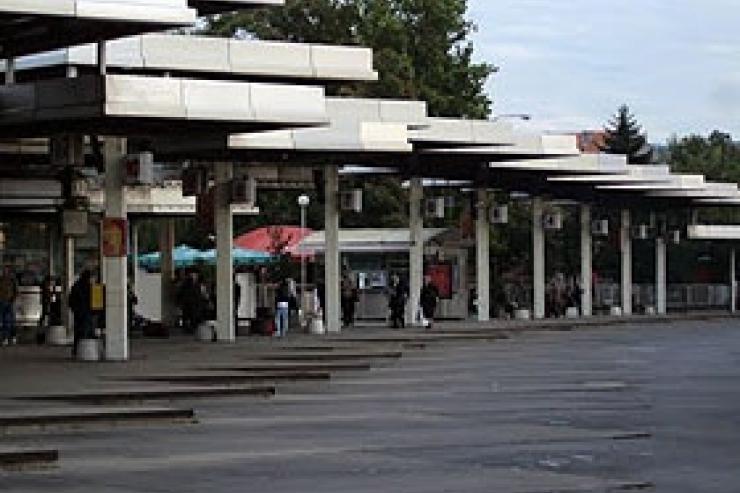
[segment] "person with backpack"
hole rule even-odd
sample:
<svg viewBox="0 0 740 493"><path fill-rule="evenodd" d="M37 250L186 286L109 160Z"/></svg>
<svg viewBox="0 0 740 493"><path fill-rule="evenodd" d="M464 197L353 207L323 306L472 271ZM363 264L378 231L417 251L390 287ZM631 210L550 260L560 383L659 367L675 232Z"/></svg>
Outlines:
<svg viewBox="0 0 740 493"><path fill-rule="evenodd" d="M5 346L17 343L15 321L15 302L18 292L17 284L14 273L10 267L5 266L0 277L0 345Z"/></svg>

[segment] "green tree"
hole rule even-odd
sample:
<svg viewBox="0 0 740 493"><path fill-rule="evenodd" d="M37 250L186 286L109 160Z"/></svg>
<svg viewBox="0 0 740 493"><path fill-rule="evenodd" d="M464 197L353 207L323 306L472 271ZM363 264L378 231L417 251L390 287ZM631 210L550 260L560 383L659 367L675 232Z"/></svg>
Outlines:
<svg viewBox="0 0 740 493"><path fill-rule="evenodd" d="M609 125L605 130L606 134L605 143L601 150L606 153L627 155L630 164L648 164L652 162L652 158L653 152L652 147L648 144L646 136L642 132L642 128L639 124L627 105L622 105L609 123Z"/></svg>
<svg viewBox="0 0 740 493"><path fill-rule="evenodd" d="M344 84L329 89L334 93L360 96L420 99L428 102L431 116L486 118L490 112L491 102L485 91L485 84L495 69L491 64L473 62L474 47L469 38L476 26L466 19L467 0L288 0L283 8L275 9L262 9L252 12L240 12L219 17L207 28L211 33L224 36L253 36L257 38L301 42L345 44L366 46L374 50L376 68L380 75L379 81L372 83Z"/></svg>
<svg viewBox="0 0 740 493"><path fill-rule="evenodd" d="M707 137L696 135L691 135L680 139L675 137L669 140L666 157L673 171L686 173L691 172L704 174L709 180L718 181L740 182L740 146L733 142L731 135L716 130Z"/></svg>
<svg viewBox="0 0 740 493"><path fill-rule="evenodd" d="M374 49L374 65L379 74L378 82L329 85L328 94L362 97L419 99L428 102L430 116L485 118L490 114L491 102L485 91L485 83L495 70L492 65L473 62L474 47L469 38L476 27L466 19L467 0L288 0L282 8L244 11L218 17L207 29L214 35L300 42L340 44L365 46ZM401 227L407 225L408 196L394 177L363 180L365 210L361 216L346 215L342 218L344 227ZM283 207L293 211L293 197L288 194L287 200L277 197L265 204L262 215L269 222L284 218ZM315 224L318 217L310 215L309 222Z"/></svg>

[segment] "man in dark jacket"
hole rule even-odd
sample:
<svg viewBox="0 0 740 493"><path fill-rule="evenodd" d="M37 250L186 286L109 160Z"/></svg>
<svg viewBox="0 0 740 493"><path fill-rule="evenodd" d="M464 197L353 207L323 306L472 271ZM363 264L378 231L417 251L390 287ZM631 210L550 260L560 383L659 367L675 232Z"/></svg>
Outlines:
<svg viewBox="0 0 740 493"><path fill-rule="evenodd" d="M431 330L435 313L439 298L439 292L436 286L432 282L431 278L427 277L420 293L420 303L422 310L423 317L427 322L427 328Z"/></svg>
<svg viewBox="0 0 740 493"><path fill-rule="evenodd" d="M82 272L70 290L69 299L69 306L73 313L74 324L72 356L76 358L78 342L81 340L92 337L94 329L93 324L93 314L91 304L91 285L92 281L91 272L85 268Z"/></svg>

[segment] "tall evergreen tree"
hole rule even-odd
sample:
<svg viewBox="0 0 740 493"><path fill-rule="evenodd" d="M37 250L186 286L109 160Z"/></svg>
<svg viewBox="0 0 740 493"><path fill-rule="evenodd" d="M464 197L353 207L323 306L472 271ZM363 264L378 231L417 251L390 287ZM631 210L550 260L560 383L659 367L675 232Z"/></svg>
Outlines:
<svg viewBox="0 0 740 493"><path fill-rule="evenodd" d="M651 146L648 144L646 136L642 132L642 128L639 124L627 105L622 105L605 130L606 134L605 143L601 150L606 153L627 155L630 164L648 164L652 162L653 151Z"/></svg>

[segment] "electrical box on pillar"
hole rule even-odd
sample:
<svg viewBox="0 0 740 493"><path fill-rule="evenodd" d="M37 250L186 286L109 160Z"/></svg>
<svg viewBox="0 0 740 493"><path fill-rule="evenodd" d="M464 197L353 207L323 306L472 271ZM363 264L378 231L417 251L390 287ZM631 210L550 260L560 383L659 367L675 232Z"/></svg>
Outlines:
<svg viewBox="0 0 740 493"><path fill-rule="evenodd" d="M609 235L609 223L608 219L600 219L592 221L592 234L595 236L600 236L604 237Z"/></svg>
<svg viewBox="0 0 740 493"><path fill-rule="evenodd" d="M677 245L681 243L681 231L677 229L675 230L671 230L669 233L669 240L673 242L676 246Z"/></svg>
<svg viewBox="0 0 740 493"><path fill-rule="evenodd" d="M255 204L257 197L257 183L255 179L251 177L240 177L232 180L231 201L232 204Z"/></svg>
<svg viewBox="0 0 740 493"><path fill-rule="evenodd" d="M633 237L638 240L646 240L650 238L650 233L651 229L648 224L639 224L634 229Z"/></svg>
<svg viewBox="0 0 740 493"><path fill-rule="evenodd" d="M123 158L124 174L124 180L127 185L152 185L154 182L154 155L150 152L142 152L128 155Z"/></svg>
<svg viewBox="0 0 740 493"><path fill-rule="evenodd" d="M425 216L429 218L436 219L444 219L446 215L446 201L445 197L435 197L431 198L428 198L425 203Z"/></svg>
<svg viewBox="0 0 740 493"><path fill-rule="evenodd" d="M354 190L342 192L340 194L340 209L343 211L359 213L363 211L363 193L362 189L354 189Z"/></svg>
<svg viewBox="0 0 740 493"><path fill-rule="evenodd" d="M64 236L75 237L85 237L88 232L88 212L85 210L73 210L69 209L62 212L62 231Z"/></svg>
<svg viewBox="0 0 740 493"><path fill-rule="evenodd" d="M182 175L182 193L184 197L194 196L198 196L206 192L208 179L207 169L196 166L194 167L189 167L183 170Z"/></svg>
<svg viewBox="0 0 740 493"><path fill-rule="evenodd" d="M543 217L543 225L545 229L550 230L561 230L563 224L562 215L559 211L547 213Z"/></svg>
<svg viewBox="0 0 740 493"><path fill-rule="evenodd" d="M489 220L491 224L495 224L500 225L508 224L509 218L509 210L507 205L495 205L491 207L489 214Z"/></svg>

